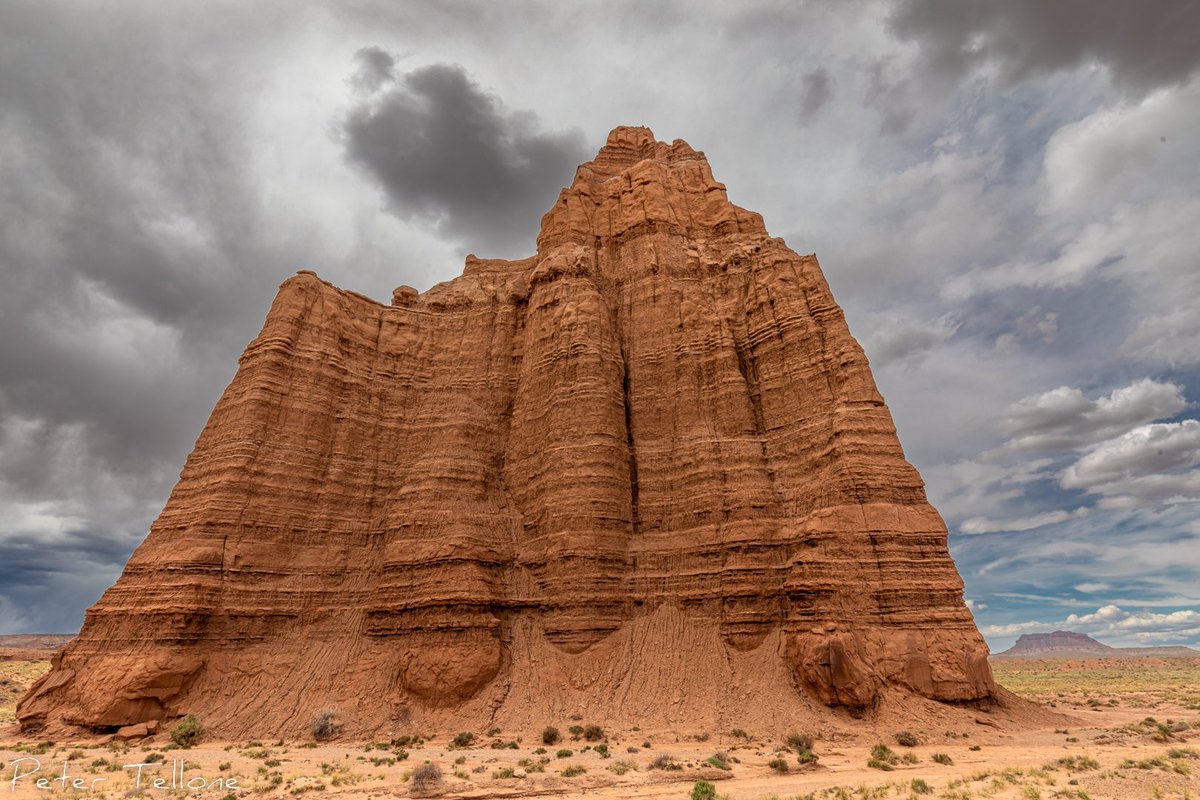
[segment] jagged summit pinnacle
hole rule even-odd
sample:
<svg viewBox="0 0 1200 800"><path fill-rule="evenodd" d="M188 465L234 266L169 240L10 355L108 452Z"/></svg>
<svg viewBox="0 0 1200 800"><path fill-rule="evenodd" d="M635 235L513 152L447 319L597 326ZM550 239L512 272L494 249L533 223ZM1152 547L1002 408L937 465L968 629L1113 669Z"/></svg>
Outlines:
<svg viewBox="0 0 1200 800"><path fill-rule="evenodd" d="M704 159L704 154L695 150L682 139L677 139L671 144L658 141L650 128L642 126L616 126L609 134L606 141L594 159L581 167L601 175L612 175L645 159L672 161L685 158Z"/></svg>

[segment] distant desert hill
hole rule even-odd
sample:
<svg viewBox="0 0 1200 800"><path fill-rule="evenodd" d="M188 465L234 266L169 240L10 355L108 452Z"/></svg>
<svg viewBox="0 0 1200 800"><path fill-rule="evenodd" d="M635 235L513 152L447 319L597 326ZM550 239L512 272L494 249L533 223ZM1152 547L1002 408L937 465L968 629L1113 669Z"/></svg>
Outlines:
<svg viewBox="0 0 1200 800"><path fill-rule="evenodd" d="M994 654L993 658L1061 658L1066 659L1155 657L1200 657L1200 651L1181 646L1119 648L1106 645L1085 634L1067 631L1057 631L1050 633L1022 634L1010 649Z"/></svg>
<svg viewBox="0 0 1200 800"><path fill-rule="evenodd" d="M17 634L13 635L0 635L0 661L37 660L49 659L58 649L74 638L75 634Z"/></svg>

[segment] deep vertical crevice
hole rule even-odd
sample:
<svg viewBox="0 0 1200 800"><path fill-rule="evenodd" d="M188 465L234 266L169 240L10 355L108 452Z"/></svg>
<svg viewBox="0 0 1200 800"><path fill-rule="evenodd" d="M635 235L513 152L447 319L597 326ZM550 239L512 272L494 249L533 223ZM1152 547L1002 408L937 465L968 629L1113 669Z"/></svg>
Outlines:
<svg viewBox="0 0 1200 800"><path fill-rule="evenodd" d="M766 430L760 389L756 366L744 347L735 341L734 348L739 369L747 389L752 408L756 433L765 446L765 438Z"/></svg>
<svg viewBox="0 0 1200 800"><path fill-rule="evenodd" d="M629 369L629 365L624 348L622 346L623 378L623 393L627 450L628 450L631 502L631 524L633 533L638 533L640 529L639 512L639 493L637 457L633 434Z"/></svg>

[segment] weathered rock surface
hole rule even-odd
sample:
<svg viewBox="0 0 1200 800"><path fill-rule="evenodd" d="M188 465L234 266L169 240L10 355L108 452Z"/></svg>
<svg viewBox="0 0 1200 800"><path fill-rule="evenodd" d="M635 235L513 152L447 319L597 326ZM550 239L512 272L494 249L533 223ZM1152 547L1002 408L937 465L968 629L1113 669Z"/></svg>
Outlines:
<svg viewBox="0 0 1200 800"><path fill-rule="evenodd" d="M760 216L731 204L703 156L683 142L661 143L646 128L618 128L543 219L535 256L517 262L468 258L463 275L423 293L401 286L387 307L302 272L286 282L201 435L164 510L118 581L89 612L84 628L18 708L26 730L76 724L106 731L198 711L208 729L228 736L298 734L323 709L337 709L348 734L482 722L533 728L580 712L596 723L705 727L750 719L783 727L832 705L867 713L892 697L974 702L995 696L985 644L964 604L943 521L926 500L921 478L903 455L887 408L813 256L799 256L766 232Z"/></svg>

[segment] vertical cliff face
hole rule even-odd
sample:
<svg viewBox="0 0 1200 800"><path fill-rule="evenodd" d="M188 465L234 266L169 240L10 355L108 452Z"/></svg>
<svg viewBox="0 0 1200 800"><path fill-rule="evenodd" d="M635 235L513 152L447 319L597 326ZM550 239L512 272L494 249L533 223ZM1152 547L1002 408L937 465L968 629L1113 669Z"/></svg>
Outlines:
<svg viewBox="0 0 1200 800"><path fill-rule="evenodd" d="M618 128L543 218L536 256L518 261L468 259L463 275L421 294L401 286L389 307L331 286L307 271L287 280L202 434L165 509L117 582L89 612L83 631L18 708L26 729L72 725L103 729L200 711L211 729L230 735L298 733L322 709L338 709L351 732L479 721L535 726L583 709L598 722L702 727L757 716L763 724L786 725L831 706L866 712L904 697L967 702L995 695L985 646L962 599L962 585L946 548L946 530L899 445L889 412L813 256L799 256L764 230L761 217L731 204L703 156L684 143L662 144L646 128Z"/></svg>

